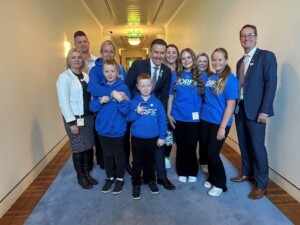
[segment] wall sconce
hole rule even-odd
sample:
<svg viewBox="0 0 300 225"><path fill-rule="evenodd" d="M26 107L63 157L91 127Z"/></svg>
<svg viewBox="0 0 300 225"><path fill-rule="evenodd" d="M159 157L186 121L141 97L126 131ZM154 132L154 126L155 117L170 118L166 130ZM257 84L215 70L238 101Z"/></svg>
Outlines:
<svg viewBox="0 0 300 225"><path fill-rule="evenodd" d="M67 57L69 50L70 52L71 47L71 43L67 41L64 41L64 49L65 57Z"/></svg>
<svg viewBox="0 0 300 225"><path fill-rule="evenodd" d="M141 40L140 41L141 34L140 30L137 31L133 30L129 30L128 35L128 43L131 45L135 46L140 44Z"/></svg>

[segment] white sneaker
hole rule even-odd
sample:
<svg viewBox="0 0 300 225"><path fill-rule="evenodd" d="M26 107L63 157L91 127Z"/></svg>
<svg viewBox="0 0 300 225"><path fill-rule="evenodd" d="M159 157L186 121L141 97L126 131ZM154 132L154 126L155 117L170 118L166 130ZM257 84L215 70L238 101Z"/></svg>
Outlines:
<svg viewBox="0 0 300 225"><path fill-rule="evenodd" d="M203 185L205 188L210 189L212 188L212 184L210 182L206 181L205 181Z"/></svg>
<svg viewBox="0 0 300 225"><path fill-rule="evenodd" d="M197 177L191 176L188 177L188 182L189 182L193 183L197 181Z"/></svg>
<svg viewBox="0 0 300 225"><path fill-rule="evenodd" d="M165 168L167 169L171 168L171 163L169 158L165 157Z"/></svg>
<svg viewBox="0 0 300 225"><path fill-rule="evenodd" d="M186 183L187 179L185 176L179 176L179 182L181 182Z"/></svg>
<svg viewBox="0 0 300 225"><path fill-rule="evenodd" d="M209 195L215 197L220 196L223 191L223 189L213 186L208 192Z"/></svg>
<svg viewBox="0 0 300 225"><path fill-rule="evenodd" d="M208 166L205 164L201 165L200 164L202 172L204 173L208 173Z"/></svg>

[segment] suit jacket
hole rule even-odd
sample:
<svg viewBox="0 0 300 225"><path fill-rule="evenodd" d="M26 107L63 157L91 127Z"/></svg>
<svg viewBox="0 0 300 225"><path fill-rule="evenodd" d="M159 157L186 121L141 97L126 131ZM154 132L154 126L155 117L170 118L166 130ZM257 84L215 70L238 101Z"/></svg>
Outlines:
<svg viewBox="0 0 300 225"><path fill-rule="evenodd" d="M257 49L252 58L248 68L246 74L244 82L244 89L243 93L244 97L244 106L246 115L248 119L252 120L256 120L259 113L265 113L270 117L274 115L273 104L274 99L276 90L277 82L277 65L276 58L273 52ZM237 62L237 73L239 79L240 69L244 56Z"/></svg>
<svg viewBox="0 0 300 225"><path fill-rule="evenodd" d="M169 91L171 80L171 72L170 68L163 64L161 64L160 70L158 74L162 74L159 76L154 89L153 92L155 96L159 99L160 99L164 106L165 110L167 110L167 104L169 95ZM137 90L136 86L136 82L138 74L142 73L146 73L150 75L151 77L151 68L150 59L145 59L147 60L138 60L134 61L132 65L128 71L127 76L125 80L125 82L131 92L131 97L133 98L138 90Z"/></svg>

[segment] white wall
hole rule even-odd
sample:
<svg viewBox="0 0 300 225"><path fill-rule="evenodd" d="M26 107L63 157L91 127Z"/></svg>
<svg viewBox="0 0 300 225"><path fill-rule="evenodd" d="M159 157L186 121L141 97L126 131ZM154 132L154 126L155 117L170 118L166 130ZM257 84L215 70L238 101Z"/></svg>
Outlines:
<svg viewBox="0 0 300 225"><path fill-rule="evenodd" d="M51 151L57 148L65 136L61 114L58 106L55 83L58 76L64 69L65 62L64 51L64 40L70 41L73 46L73 34L76 30L80 29L86 32L92 44L92 52L98 56L99 44L102 40L102 28L89 13L81 1L66 0L62 1L58 0L35 0L19 1L1 0L0 15L0 28L1 32L0 39L1 46L0 51L1 78L0 87L1 92L0 105L0 150L1 154L0 161L1 168L0 173L0 207L0 218L23 190L24 191L37 174L28 179L29 175L36 165L46 157L50 155ZM15 190L19 190L17 194L13 194Z"/></svg>
<svg viewBox="0 0 300 225"><path fill-rule="evenodd" d="M273 51L277 57L278 65L278 84L276 96L274 104L275 112L275 116L269 122L267 129L267 136L266 141L269 157L269 161L271 172L271 178L298 200L300 202L300 165L298 162L300 158L300 153L299 149L300 139L299 129L300 125L300 106L299 102L300 72L300 60L299 53L300 45L299 14L300 2L296 0L283 1L281 0L254 0L250 2L245 0L228 0L218 1L204 0L200 1L196 0L188 0L166 28L167 32L167 39L168 43L176 43L180 48L191 47L197 53L204 51L210 55L215 48L220 47L226 48L229 53L229 64L235 73L236 61L243 55L243 50L240 45L239 40L239 31L244 24L253 24L257 26L258 30L258 48L267 49ZM234 142L237 142L235 131L233 128L230 137Z"/></svg>

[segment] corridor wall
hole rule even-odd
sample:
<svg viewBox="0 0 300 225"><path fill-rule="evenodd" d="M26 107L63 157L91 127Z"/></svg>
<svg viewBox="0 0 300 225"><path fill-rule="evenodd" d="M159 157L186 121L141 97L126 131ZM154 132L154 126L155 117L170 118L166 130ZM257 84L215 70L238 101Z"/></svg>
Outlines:
<svg viewBox="0 0 300 225"><path fill-rule="evenodd" d="M1 44L0 51L1 78L0 87L1 93L0 106L0 150L1 154L0 161L1 168L0 173L0 218L2 216L60 149L66 141L62 118L58 105L55 85L59 74L65 70L64 41L68 41L73 47L73 33L77 30L85 31L91 43L91 52L98 56L100 43L102 42L102 27L89 12L82 1L64 0L53 0L49 1L39 0L16 1L2 0L0 10L0 28L1 32L0 39Z"/></svg>

